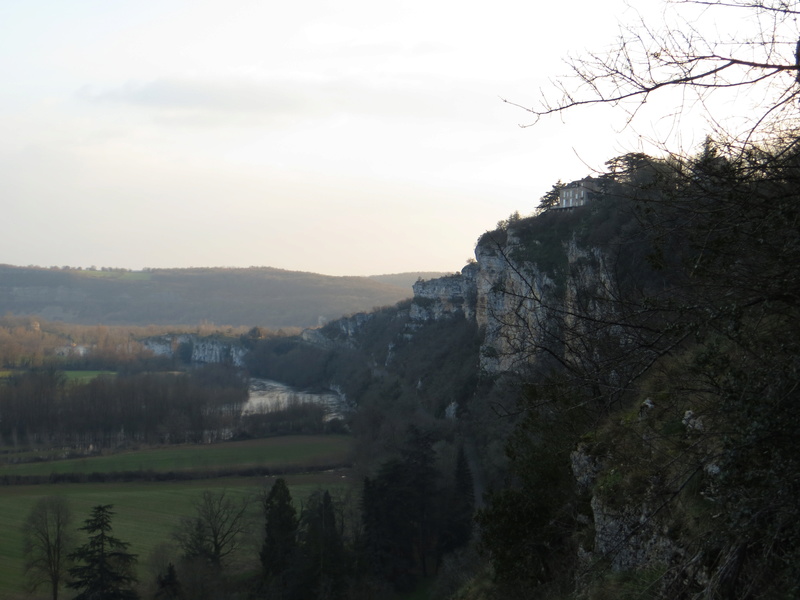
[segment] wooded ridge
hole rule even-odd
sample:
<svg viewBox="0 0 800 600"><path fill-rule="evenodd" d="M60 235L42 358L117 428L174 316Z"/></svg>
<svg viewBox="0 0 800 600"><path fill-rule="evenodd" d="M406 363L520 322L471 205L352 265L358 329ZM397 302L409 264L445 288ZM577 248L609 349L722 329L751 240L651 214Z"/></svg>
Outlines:
<svg viewBox="0 0 800 600"><path fill-rule="evenodd" d="M35 315L48 320L85 324L128 325L182 325L209 322L219 325L265 327L269 328L317 326L340 316L394 303L411 296L411 284L422 274L412 273L371 277L337 277L265 267L237 268L150 269L139 271L116 269L92 270L88 269L24 267L0 265L0 314Z"/></svg>

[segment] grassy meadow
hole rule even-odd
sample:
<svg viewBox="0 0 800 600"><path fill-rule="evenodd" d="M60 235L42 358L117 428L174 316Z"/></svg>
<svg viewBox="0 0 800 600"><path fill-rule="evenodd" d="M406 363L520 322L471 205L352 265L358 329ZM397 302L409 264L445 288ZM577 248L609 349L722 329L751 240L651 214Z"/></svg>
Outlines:
<svg viewBox="0 0 800 600"><path fill-rule="evenodd" d="M0 486L0 591L0 599L47 598L46 588L42 588L33 596L24 591L22 546L23 534L21 527L32 506L41 498L53 495L65 496L70 504L76 531L88 517L92 507L101 504L114 504L113 535L131 544L129 550L139 555L138 573L142 584L154 578L148 567L148 558L156 547L170 541L170 533L183 517L192 516L194 504L204 491L224 491L232 497L256 498L260 492L270 488L276 476L260 477L218 477L184 481L47 484ZM117 470L145 469L157 471L202 470L236 468L246 464L274 467L315 467L347 461L351 440L345 436L292 436L201 446L170 447L82 459L0 466L0 475L10 469L20 474L51 473L55 468L67 469L59 472L113 472ZM285 476L298 509L303 499L318 488L341 492L350 484L348 470L328 471ZM253 537L243 555L243 560L256 561L260 530L259 503L252 503ZM84 543L83 532L76 532L78 543Z"/></svg>
<svg viewBox="0 0 800 600"><path fill-rule="evenodd" d="M117 374L113 371L87 370L67 370L63 372L68 381L79 383L86 383L100 376L112 376Z"/></svg>
<svg viewBox="0 0 800 600"><path fill-rule="evenodd" d="M112 371L94 370L66 370L61 371L69 382L86 383L100 376L116 375L116 372ZM15 374L24 372L24 370L0 369L0 380L7 378Z"/></svg>

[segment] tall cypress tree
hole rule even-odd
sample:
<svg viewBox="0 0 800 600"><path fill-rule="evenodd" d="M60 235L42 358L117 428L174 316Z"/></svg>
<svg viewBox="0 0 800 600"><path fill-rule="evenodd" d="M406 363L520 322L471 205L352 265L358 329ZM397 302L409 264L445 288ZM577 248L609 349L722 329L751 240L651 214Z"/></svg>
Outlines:
<svg viewBox="0 0 800 600"><path fill-rule="evenodd" d="M474 495L472 474L463 447L460 447L457 457L454 482L453 488L446 495L448 505L447 510L443 511L442 528L440 539L440 553L448 553L468 543L472 535L474 508Z"/></svg>
<svg viewBox="0 0 800 600"><path fill-rule="evenodd" d="M303 580L298 588L298 598L307 599L335 599L344 597L345 571L346 563L342 538L337 526L334 508L329 492L317 493L310 498L301 518L303 531L301 536L302 572Z"/></svg>
<svg viewBox="0 0 800 600"><path fill-rule="evenodd" d="M427 576L435 564L430 560L436 558L439 521L440 517L437 513L438 474L435 467L435 454L432 436L412 425L408 430L406 439L398 458L390 459L381 466L375 478L365 480L362 503L367 558L375 572L392 583L398 590L407 591L413 589L418 575Z"/></svg>
<svg viewBox="0 0 800 600"><path fill-rule="evenodd" d="M415 542L417 534L416 522L410 516L414 510L417 489L413 480L413 473L404 462L398 459L390 459L382 465L374 480L365 479L362 501L362 514L364 525L366 559L375 573L390 582L398 589L408 591L414 587L417 558L415 551Z"/></svg>
<svg viewBox="0 0 800 600"><path fill-rule="evenodd" d="M295 553L298 522L297 514L292 502L291 494L283 478L278 478L263 501L263 510L265 518L265 536L260 555L262 570L265 580L271 580L284 577Z"/></svg>
<svg viewBox="0 0 800 600"><path fill-rule="evenodd" d="M80 529L89 535L88 541L70 554L69 558L78 564L68 570L73 580L66 585L71 588L83 591L73 600L138 600L138 595L130 586L137 582L132 570L137 558L127 551L129 544L111 536L112 505L98 505L93 508L90 517Z"/></svg>
<svg viewBox="0 0 800 600"><path fill-rule="evenodd" d="M407 503L407 512L405 519L413 534L414 553L419 559L419 566L424 577L429 576L429 560L435 552L438 516L436 512L437 485L438 475L435 465L435 452L433 448L433 435L411 424L408 429L401 455L405 477L404 485Z"/></svg>

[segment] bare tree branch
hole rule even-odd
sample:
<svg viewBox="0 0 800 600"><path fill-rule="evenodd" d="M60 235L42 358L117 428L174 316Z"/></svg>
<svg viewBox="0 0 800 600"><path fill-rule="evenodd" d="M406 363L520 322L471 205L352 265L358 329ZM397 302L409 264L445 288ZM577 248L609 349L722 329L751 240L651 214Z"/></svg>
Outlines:
<svg viewBox="0 0 800 600"><path fill-rule="evenodd" d="M566 59L567 75L554 81L549 91L542 92L538 103L532 106L504 98L502 100L533 115L533 122L521 125L528 128L544 117L565 113L576 108L604 104L624 108L627 112L626 126L630 124L641 108L653 96L671 88L692 91L703 107L710 95L738 90L764 109L760 113L749 115L751 124L745 136L747 143L761 140L759 133L790 117L797 118L796 96L800 72L800 35L795 21L796 5L783 0L759 1L710 1L684 0L668 3L661 28L655 29L641 16L635 25L622 28L615 44L607 52L583 54ZM757 28L745 39L725 39L722 34L706 32L686 13L692 6L708 20L721 11L737 8L751 13ZM680 119L685 104L673 113ZM713 111L708 117L716 121Z"/></svg>

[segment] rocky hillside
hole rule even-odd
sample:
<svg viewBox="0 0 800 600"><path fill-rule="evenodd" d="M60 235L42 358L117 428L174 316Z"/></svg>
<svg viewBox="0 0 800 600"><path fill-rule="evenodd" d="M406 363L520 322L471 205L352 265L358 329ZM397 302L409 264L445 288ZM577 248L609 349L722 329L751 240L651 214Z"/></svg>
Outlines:
<svg viewBox="0 0 800 600"><path fill-rule="evenodd" d="M246 360L253 372L303 386L338 387L357 408L352 424L362 449L359 463L367 475L397 449L399 432L408 422L434 433L441 460L465 447L473 473L483 558L453 558L442 575L458 598L527 597L533 586L546 598L717 598L796 597L800 551L796 497L800 491L800 470L792 434L800 425L797 400L800 247L797 241L794 168L771 165L770 183L720 178L720 161L697 160L689 178L666 162L631 154L614 162L625 167L603 177L603 194L587 206L512 221L480 238L475 261L454 275L416 282L411 302L333 322L298 338L255 345Z"/></svg>
<svg viewBox="0 0 800 600"><path fill-rule="evenodd" d="M542 598L795 598L798 593L800 554L800 466L793 437L800 424L797 383L800 372L800 280L794 159L763 166L770 179L722 178L719 161L696 159L689 178L668 162L632 154L614 162L626 166L604 176L601 194L586 206L515 219L480 237L473 261L457 274L415 282L413 299L383 309L351 315L293 337L240 339L241 349L194 344L208 361L218 354L243 365L254 375L309 389L334 389L352 409L347 423L357 440L357 468L372 481L388 481L391 467L409 453L407 431L424 436L440 473L448 473L463 454L468 464L477 514L473 545L446 552L438 545L424 550L442 561L436 585L438 598L528 598L533 588ZM403 554L405 584L425 574L425 564L414 566L413 554ZM393 570L383 574L397 586Z"/></svg>

